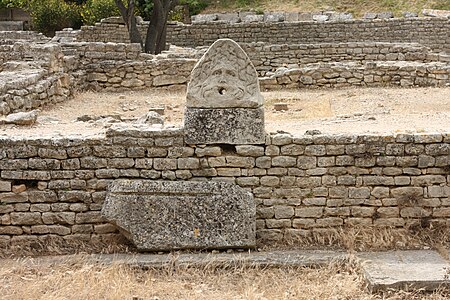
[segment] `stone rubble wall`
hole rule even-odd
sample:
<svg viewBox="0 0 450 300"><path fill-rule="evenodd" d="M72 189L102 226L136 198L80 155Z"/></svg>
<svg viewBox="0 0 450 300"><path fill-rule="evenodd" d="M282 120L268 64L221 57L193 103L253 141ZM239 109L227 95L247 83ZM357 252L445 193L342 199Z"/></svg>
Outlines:
<svg viewBox="0 0 450 300"><path fill-rule="evenodd" d="M444 51L450 52L450 19L446 18L429 17L425 18L402 18L363 20L352 20L325 22L270 22L240 23L232 24L220 22L214 22L194 24L188 24L176 23L168 25L167 38L168 43L185 47L209 46L216 40L220 38L230 38L239 43L246 43L261 42L275 44L302 44L364 42L417 43L429 47L435 52ZM79 42L88 41L125 43L129 41L128 34L125 25L116 23L102 22L92 26L83 26L80 31L69 31L57 33L56 37L68 38ZM141 33L145 35L147 23L139 24Z"/></svg>
<svg viewBox="0 0 450 300"><path fill-rule="evenodd" d="M51 39L40 33L33 31L1 31L1 44L7 44L7 43L11 44L17 41L21 41L25 40L29 42L47 42Z"/></svg>
<svg viewBox="0 0 450 300"><path fill-rule="evenodd" d="M95 43L88 42L80 43L38 44L22 42L0 45L0 92L0 115L36 108L48 103L63 101L72 95L75 90L87 86L100 88L106 91L119 91L161 87L185 86L189 80L191 71L205 49L186 49L174 48L170 51L158 56L142 53L137 44ZM260 78L260 85L263 90L272 90L286 88L308 88L358 86L444 86L450 85L450 56L443 54L432 53L429 48L414 44L375 43L338 43L283 45L269 45L262 43L241 44L256 67Z"/></svg>
<svg viewBox="0 0 450 300"><path fill-rule="evenodd" d="M135 44L113 43L62 43L61 45L64 53L75 57L79 64L78 68L86 72L86 84L96 86L107 91L119 91L131 89L135 90L140 89L169 86L186 85L189 79L192 70L197 60L193 58L195 54L172 54L152 55L141 52L139 45Z"/></svg>
<svg viewBox="0 0 450 300"><path fill-rule="evenodd" d="M291 68L296 67L303 67L310 64L319 63L342 62L355 62L364 63L374 61L400 61L433 62L439 61L446 62L450 62L450 56L445 55L432 52L430 48L417 44L411 44L376 42L325 43L315 44L268 44L260 42L259 43L241 44L241 46L248 55L257 70L260 77L270 75L270 72L275 72L278 68L285 67Z"/></svg>
<svg viewBox="0 0 450 300"><path fill-rule="evenodd" d="M72 96L75 90L83 87L83 80L84 72L77 69L77 62L70 57L64 57L60 46L56 44L33 44L26 42L16 42L13 44L4 44L0 45L0 116L19 111L25 111L37 108L50 103L55 103L63 101Z"/></svg>
<svg viewBox="0 0 450 300"><path fill-rule="evenodd" d="M287 133L267 135L264 145L210 146L185 144L183 129L158 129L137 125L119 125L109 129L106 136L88 137L22 138L0 137L0 245L38 242L50 236L68 240L101 241L120 236L115 227L105 221L100 213L108 184L117 178L141 178L157 180L215 180L235 183L253 193L257 210L257 233L259 241L278 240L287 236L303 235L318 230L347 225L407 227L421 224L450 226L450 181L449 158L450 134L341 135L293 136Z"/></svg>
<svg viewBox="0 0 450 300"><path fill-rule="evenodd" d="M269 76L260 79L260 84L263 89L268 90L277 90L282 89L336 87L348 87L352 86L363 87L381 87L392 86L411 87L415 86L426 87L441 87L450 86L450 64L438 62L428 63L393 61L386 62L369 62L361 64L357 63L326 63L312 64L302 68L282 69Z"/></svg>
<svg viewBox="0 0 450 300"><path fill-rule="evenodd" d="M270 90L285 88L312 88L338 86L444 86L449 84L449 65L450 57L443 54L432 53L429 48L414 44L370 43L332 43L305 45L268 45L261 43L241 44L257 69L262 89ZM81 69L87 73L86 80L90 84L109 91L115 91L184 85L188 82L191 71L204 49L176 49L158 56L141 53L138 45L107 43L61 43L63 51L66 55L76 57ZM327 63L330 61L342 61L339 63Z"/></svg>

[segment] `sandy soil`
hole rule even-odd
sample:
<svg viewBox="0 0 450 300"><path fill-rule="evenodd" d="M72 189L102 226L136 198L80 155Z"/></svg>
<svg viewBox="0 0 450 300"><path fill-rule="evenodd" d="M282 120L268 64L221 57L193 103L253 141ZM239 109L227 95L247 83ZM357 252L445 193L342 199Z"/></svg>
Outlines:
<svg viewBox="0 0 450 300"><path fill-rule="evenodd" d="M264 92L267 131L272 132L280 130L302 135L307 130L318 130L324 133L367 133L424 132L450 132L450 87L445 88L417 88L411 89L389 88L360 88ZM75 98L51 107L42 108L37 124L30 127L21 127L3 124L0 128L0 134L5 135L45 136L50 135L94 135L103 132L112 119L121 119L130 122L143 115L151 108L163 108L166 125L182 126L185 98L185 91L150 90L146 91L119 93L108 93L88 92L79 94ZM276 111L273 105L280 102L288 104L288 111ZM96 119L85 122L77 121L78 117L87 115Z"/></svg>

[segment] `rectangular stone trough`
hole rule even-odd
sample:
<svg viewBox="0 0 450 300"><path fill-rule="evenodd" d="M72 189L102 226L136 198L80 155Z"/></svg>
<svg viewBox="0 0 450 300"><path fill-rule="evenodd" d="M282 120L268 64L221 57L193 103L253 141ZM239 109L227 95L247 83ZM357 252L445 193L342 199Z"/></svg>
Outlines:
<svg viewBox="0 0 450 300"><path fill-rule="evenodd" d="M167 251L181 249L213 249L236 248L250 248L255 247L255 221L256 209L252 194L233 184L223 182L167 181L137 180L129 180L121 179L113 182L110 186L101 214L112 223L118 226L122 233L134 243L139 250L146 251Z"/></svg>

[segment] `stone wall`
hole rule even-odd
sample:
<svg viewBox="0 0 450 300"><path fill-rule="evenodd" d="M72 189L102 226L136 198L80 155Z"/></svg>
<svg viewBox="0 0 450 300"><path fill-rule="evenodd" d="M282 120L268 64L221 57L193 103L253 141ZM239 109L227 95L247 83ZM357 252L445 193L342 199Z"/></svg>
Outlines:
<svg viewBox="0 0 450 300"><path fill-rule="evenodd" d="M16 42L13 44L6 44L0 45L0 115L5 115L14 112L29 110L40 107L46 104L60 102L65 100L73 94L74 90L83 87L83 79L84 71L77 69L77 62L72 58L64 56L59 45L55 44L33 44L25 42Z"/></svg>
<svg viewBox="0 0 450 300"><path fill-rule="evenodd" d="M66 55L75 57L79 64L78 68L87 73L86 80L87 84L97 86L108 91L117 91L131 89L135 90L156 87L183 85L187 84L192 69L197 60L193 58L196 54L182 53L167 55L152 55L141 52L139 45L135 44L95 43L63 43L62 46L63 51Z"/></svg>
<svg viewBox="0 0 450 300"><path fill-rule="evenodd" d="M59 45L51 44L33 44L17 42L11 45L0 45L0 115L20 111L28 110L39 107L45 104L63 101L72 95L74 90L78 87L82 88L82 76L84 72L77 70L77 65L75 60L63 56Z"/></svg>
<svg viewBox="0 0 450 300"><path fill-rule="evenodd" d="M317 229L348 225L407 227L416 224L435 224L450 225L449 134L344 135L293 136L287 133L268 135L264 145L213 146L185 145L183 129L168 129L160 130L144 126L119 124L108 130L107 135L97 137L19 138L1 137L0 154L0 244L34 242L52 236L70 240L99 241L119 235L114 226L105 222L100 213L108 184L117 178L144 178L158 180L217 180L235 183L253 193L257 210L257 233L260 241L280 239L288 235L305 234Z"/></svg>
<svg viewBox="0 0 450 300"><path fill-rule="evenodd" d="M388 61L386 62L369 62L361 64L357 63L326 63L312 64L304 67L288 69L289 68L280 69L274 74L260 79L260 84L263 89L270 90L305 88L340 87L348 87L352 86L363 87L373 87L377 86L382 87L393 87L397 86L408 87L418 86L423 87L441 87L450 86L450 64L437 62L431 63L410 62L396 61Z"/></svg>
<svg viewBox="0 0 450 300"><path fill-rule="evenodd" d="M450 18L394 18L392 19L358 20L351 20L327 22L264 22L231 24L218 22L214 23L204 23L187 25L179 23L169 24L167 42L180 46L193 47L210 45L219 38L230 38L240 43L264 42L274 44L298 44L352 42L380 42L403 43L417 43L429 47L434 51L450 51L450 37L448 33L450 29ZM123 24L111 23L99 23L94 26L84 26L75 35L73 32L68 35L78 41L115 42L121 42L125 43L129 41L126 28ZM145 32L146 23L140 25L141 33ZM67 36L68 32L62 35Z"/></svg>
<svg viewBox="0 0 450 300"><path fill-rule="evenodd" d="M345 62L354 62L363 63L377 61L399 61L432 62L439 61L446 62L450 62L450 56L445 55L432 52L430 48L417 44L411 44L376 42L323 43L317 44L268 44L260 42L259 43L241 44L241 46L248 55L257 70L260 77L267 75L267 73L276 71L279 67L303 67L307 65L316 63Z"/></svg>
<svg viewBox="0 0 450 300"><path fill-rule="evenodd" d="M45 104L63 101L72 95L76 88L82 89L86 84L109 91L118 91L159 87L169 87L187 85L191 71L204 49L185 49L175 48L164 54L158 56L141 53L139 45L107 43L49 43L45 44L20 42L0 44L0 92L0 115L36 108ZM330 43L306 45L302 44L290 45L268 45L263 43L241 44L256 67L260 77L260 85L263 90L270 90L286 88L309 88L355 86L446 86L450 84L450 56L442 54L432 53L429 48L414 44L368 43Z"/></svg>
<svg viewBox="0 0 450 300"><path fill-rule="evenodd" d="M36 32L32 31L2 31L1 34L2 38L1 40L1 44L10 44L16 42L16 41L25 40L29 42L48 42L50 39L41 33Z"/></svg>
<svg viewBox="0 0 450 300"><path fill-rule="evenodd" d="M262 43L242 44L256 68L261 79L261 87L266 90L286 88L310 88L344 86L445 86L450 83L449 56L433 53L426 47L413 44L371 43L332 43L305 45L266 45ZM61 43L63 51L67 56L75 56L81 67L87 74L86 79L88 83L110 91L184 85L188 82L191 70L204 50L175 49L159 56L140 53L139 46L130 44L100 43ZM341 61L341 63L326 63L330 61Z"/></svg>

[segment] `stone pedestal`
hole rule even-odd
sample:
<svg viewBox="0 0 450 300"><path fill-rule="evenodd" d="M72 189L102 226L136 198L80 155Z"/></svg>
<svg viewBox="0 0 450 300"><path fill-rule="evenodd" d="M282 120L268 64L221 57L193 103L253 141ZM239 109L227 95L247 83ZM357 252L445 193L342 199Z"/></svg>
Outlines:
<svg viewBox="0 0 450 300"><path fill-rule="evenodd" d="M264 108L258 108L252 109L244 108L212 109L187 108L185 114L185 142L188 144L264 144L265 140L264 119Z"/></svg>
<svg viewBox="0 0 450 300"><path fill-rule="evenodd" d="M112 223L118 226L125 236L133 242L139 250L148 251L167 251L179 249L205 249L236 248L250 248L255 247L255 222L256 210L252 194L233 184L222 182L205 182L183 181L178 182L143 180L116 180L110 186L101 214Z"/></svg>

